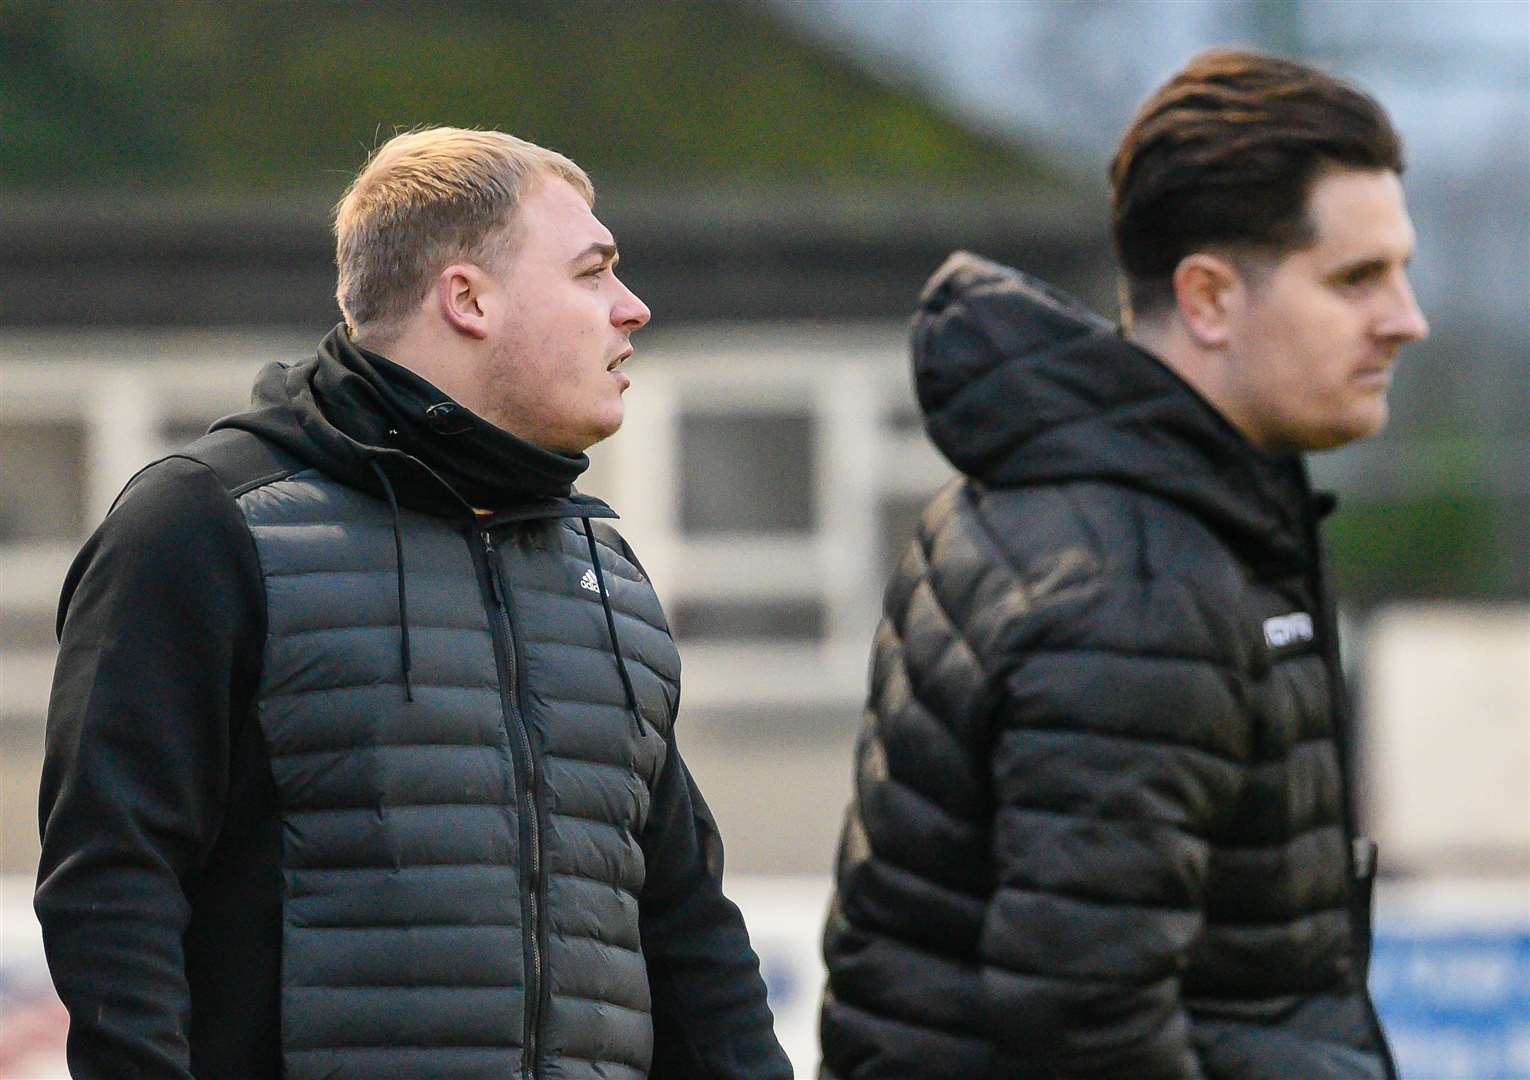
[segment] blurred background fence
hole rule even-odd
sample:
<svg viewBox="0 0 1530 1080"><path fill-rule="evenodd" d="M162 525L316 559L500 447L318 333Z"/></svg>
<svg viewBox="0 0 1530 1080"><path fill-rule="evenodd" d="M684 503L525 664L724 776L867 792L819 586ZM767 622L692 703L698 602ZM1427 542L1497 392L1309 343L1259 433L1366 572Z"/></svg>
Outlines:
<svg viewBox="0 0 1530 1080"><path fill-rule="evenodd" d="M623 246L623 276L656 313L640 337L625 429L596 450L584 488L611 500L664 598L685 657L682 741L728 839L730 877L760 942L783 1036L810 1076L816 943L881 587L923 502L951 473L923 437L907 378L903 327L922 279L959 245L1025 268L1114 311L1103 176L1111 145L1139 98L1198 47L1240 42L1310 58L1358 79L1388 105L1410 145L1409 195L1421 236L1414 278L1435 335L1404 355L1393 394L1394 422L1377 440L1315 459L1315 474L1343 500L1330 530L1360 717L1364 813L1384 845L1383 919L1373 980L1410 1077L1530 1077L1530 236L1530 5L1518 1L1329 4L1296 0L675 2L457 3L423 13L410 3L0 2L0 876L0 1077L58 1077L62 1021L48 996L26 900L36 859L35 799L58 587L72 554L132 471L244 403L253 373L269 359L302 357L336 319L327 209L371 148L397 129L430 122L498 127L565 151L593 173L600 213Z"/></svg>

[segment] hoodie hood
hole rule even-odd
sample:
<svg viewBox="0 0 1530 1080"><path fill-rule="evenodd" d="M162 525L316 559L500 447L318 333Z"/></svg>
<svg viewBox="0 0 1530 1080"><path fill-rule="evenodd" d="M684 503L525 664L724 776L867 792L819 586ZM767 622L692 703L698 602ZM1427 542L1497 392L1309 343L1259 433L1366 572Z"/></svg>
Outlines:
<svg viewBox="0 0 1530 1080"><path fill-rule="evenodd" d="M548 517L614 517L616 513L600 500L575 492L572 482L589 466L586 454L565 454L540 448L487 422L410 370L353 344L341 324L324 337L314 357L296 364L272 363L257 376L250 410L217 421L211 429L234 428L250 431L348 486L385 498L392 487L399 504L441 516L459 515L474 508L494 511L493 521Z"/></svg>
<svg viewBox="0 0 1530 1080"><path fill-rule="evenodd" d="M960 471L987 486L999 488L1098 479L1145 491L1180 505L1203 520L1252 561L1288 563L1303 558L1306 479L1299 456L1273 457L1257 449L1180 377L1149 352L1122 338L1116 327L1073 298L1015 270L965 252L954 253L926 284L911 330L915 387L932 441Z"/></svg>

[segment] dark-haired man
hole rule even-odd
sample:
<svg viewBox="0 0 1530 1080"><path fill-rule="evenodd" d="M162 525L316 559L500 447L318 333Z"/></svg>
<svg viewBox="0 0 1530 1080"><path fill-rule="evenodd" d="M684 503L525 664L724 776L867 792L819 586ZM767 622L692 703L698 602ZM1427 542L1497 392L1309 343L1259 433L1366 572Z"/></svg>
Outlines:
<svg viewBox="0 0 1530 1080"><path fill-rule="evenodd" d="M1127 333L1026 276L966 254L954 255L926 287L912 332L916 383L931 437L964 475L935 496L887 593L825 945L830 978L821 1021L826 1076L844 1080L932 1077L1108 1077L1123 1080L1380 1080L1396 1075L1365 986L1374 848L1355 833L1346 763L1348 715L1317 525L1332 503L1310 492L1300 452L1337 447L1379 429L1398 347L1427 333L1404 272L1415 241L1400 189L1401 144L1379 105L1352 87L1306 66L1248 52L1202 54L1148 99L1124 136L1112 168L1114 234L1126 278Z"/></svg>

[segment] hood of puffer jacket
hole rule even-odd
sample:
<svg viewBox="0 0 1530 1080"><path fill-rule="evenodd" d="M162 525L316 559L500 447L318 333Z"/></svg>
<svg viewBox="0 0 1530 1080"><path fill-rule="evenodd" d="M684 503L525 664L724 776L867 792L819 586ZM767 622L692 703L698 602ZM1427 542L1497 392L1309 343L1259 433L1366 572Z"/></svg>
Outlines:
<svg viewBox="0 0 1530 1080"><path fill-rule="evenodd" d="M471 412L413 371L353 344L341 325L325 337L314 356L298 363L271 363L257 376L250 410L218 420L211 429L246 429L348 486L382 497L390 487L401 505L442 516L462 516L473 508L494 511L494 522L541 517L609 518L617 516L604 501L574 491L573 482L588 466L587 456L546 450L501 429Z"/></svg>
<svg viewBox="0 0 1530 1080"><path fill-rule="evenodd" d="M911 330L915 389L933 442L962 473L993 489L1085 480L1105 481L1143 490L1182 506L1209 525L1255 565L1299 565L1305 557L1304 503L1310 496L1300 455L1271 456L1254 447L1190 386L1155 356L1122 337L1117 328L1075 299L1020 272L963 251L949 257L924 288Z"/></svg>

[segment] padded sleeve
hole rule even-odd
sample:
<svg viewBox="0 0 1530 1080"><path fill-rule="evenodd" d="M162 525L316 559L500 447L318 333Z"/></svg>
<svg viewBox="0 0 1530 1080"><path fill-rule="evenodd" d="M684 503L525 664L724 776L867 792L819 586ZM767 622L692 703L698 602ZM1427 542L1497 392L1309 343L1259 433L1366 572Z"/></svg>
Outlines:
<svg viewBox="0 0 1530 1080"><path fill-rule="evenodd" d="M1064 1077L1133 1077L1139 1080L1198 1080L1202 1076L1179 991L1179 974L1201 929L1210 850L1207 836L1239 791L1244 770L1236 745L1223 737L1241 725L1234 674L1209 658L1077 644L1030 650L1015 661L1004 681L992 759L996 812L992 841L998 885L986 912L980 945L985 1006L1000 1057L1047 1064L1045 1075Z"/></svg>

